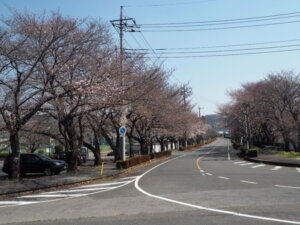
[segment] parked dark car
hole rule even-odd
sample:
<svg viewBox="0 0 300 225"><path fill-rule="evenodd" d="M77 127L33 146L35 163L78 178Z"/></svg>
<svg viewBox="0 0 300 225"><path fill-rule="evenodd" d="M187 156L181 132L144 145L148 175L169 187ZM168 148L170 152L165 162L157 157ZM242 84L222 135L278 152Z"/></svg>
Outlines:
<svg viewBox="0 0 300 225"><path fill-rule="evenodd" d="M68 152L64 151L65 152L60 152L52 157L53 159L62 160L66 162L68 162ZM77 160L77 164L80 165L84 162L85 162L83 158L80 154L81 153L77 153L76 156Z"/></svg>
<svg viewBox="0 0 300 225"><path fill-rule="evenodd" d="M65 162L61 160L55 160L48 157L42 154L34 153L29 153L25 154L21 154L20 157L20 173L23 177L26 173L44 173L44 175L49 176L53 174L58 174L67 167ZM3 172L8 173L11 165L12 160L11 156L9 156L5 159L3 167Z"/></svg>

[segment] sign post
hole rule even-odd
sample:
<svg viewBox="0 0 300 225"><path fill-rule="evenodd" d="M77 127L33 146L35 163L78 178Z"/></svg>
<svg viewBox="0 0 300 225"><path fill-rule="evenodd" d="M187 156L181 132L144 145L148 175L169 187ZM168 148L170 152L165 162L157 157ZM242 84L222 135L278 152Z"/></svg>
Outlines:
<svg viewBox="0 0 300 225"><path fill-rule="evenodd" d="M126 151L125 144L126 146L125 138L127 130L126 127L122 126L119 128L119 133L121 136L122 142L121 140L122 146L122 160L125 160L126 158Z"/></svg>

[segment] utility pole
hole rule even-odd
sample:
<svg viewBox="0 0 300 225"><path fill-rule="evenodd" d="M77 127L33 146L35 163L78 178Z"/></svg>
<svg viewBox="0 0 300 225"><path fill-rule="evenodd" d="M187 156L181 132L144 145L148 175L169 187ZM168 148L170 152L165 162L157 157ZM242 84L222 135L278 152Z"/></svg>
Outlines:
<svg viewBox="0 0 300 225"><path fill-rule="evenodd" d="M120 18L116 20L112 20L110 21L113 27L119 29L120 49L119 48L120 54L120 72L119 70L120 74L122 93L124 97L125 84L125 81L123 71L124 50L123 46L124 32L133 32L135 31L131 28L137 27L135 20L132 18L128 18L123 16L123 6L120 6ZM119 151L121 154L121 160L125 160L126 158L126 124L127 120L126 116L127 112L127 107L126 102L122 99L122 103L120 119L120 126L119 133L121 138L119 146ZM130 28L130 30L127 29Z"/></svg>
<svg viewBox="0 0 300 225"><path fill-rule="evenodd" d="M191 93L191 88L189 87L186 86L188 85L184 85L181 89L182 89L181 92L182 96L183 94L184 108L186 112L187 110L187 103L186 98L187 100L187 95ZM185 128L184 135L185 149L187 149L187 132Z"/></svg>
<svg viewBox="0 0 300 225"><path fill-rule="evenodd" d="M199 114L199 119L201 119L201 109L205 109L204 108L199 106L198 108Z"/></svg>
<svg viewBox="0 0 300 225"><path fill-rule="evenodd" d="M181 87L181 94L183 97L183 99L185 110L187 106L186 98L187 100L187 95L191 93L191 88L186 85L185 85Z"/></svg>

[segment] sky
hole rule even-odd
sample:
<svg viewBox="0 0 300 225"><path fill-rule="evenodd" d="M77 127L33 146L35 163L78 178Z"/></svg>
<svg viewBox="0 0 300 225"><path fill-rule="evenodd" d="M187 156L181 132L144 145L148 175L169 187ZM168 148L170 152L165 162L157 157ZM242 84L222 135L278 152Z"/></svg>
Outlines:
<svg viewBox="0 0 300 225"><path fill-rule="evenodd" d="M193 93L189 100L195 105L195 113L201 106L201 114L205 115L217 113L218 106L227 103L230 99L227 93L240 88L242 84L261 80L271 73L275 73L285 70L292 70L296 73L300 73L300 12L300 0L294 0L75 0L0 0L0 15L8 18L11 14L10 7L15 9L39 14L43 12L60 11L62 15L74 18L87 18L100 19L103 23L107 23L111 20L118 19L120 15L120 6L124 5L124 15L135 19L137 24L178 23L212 21L223 21L219 27L265 24L274 24L267 25L226 29L210 29L217 27L213 25L193 27L181 27L158 29L160 32L153 32L157 28L149 29L141 27L138 32L126 32L124 37L125 41L125 48L170 49L164 51L156 50L156 55L148 54L154 57L149 60L149 64L162 64L165 70L174 71L170 77L170 83L180 86L188 84L192 89ZM250 50L239 52L261 52L281 50L289 50L285 52L276 52L260 54L234 55L229 56L207 57L207 55L221 55L235 53L234 49L250 49ZM252 18L259 17L253 23L235 23L226 25L224 20L238 21L234 19ZM210 28L202 31L185 31L161 32L167 29L199 29L202 28ZM173 51L184 51L188 53L161 54L161 52L170 52L173 48L187 48ZM267 16L292 13L280 19ZM189 53L191 51L212 51L208 53ZM112 26L111 31L117 40L118 35ZM162 58L165 56L179 56L184 58ZM187 58L182 56L191 56L191 55L200 57ZM227 47L210 48L214 46L229 46ZM258 44L256 43L274 42L267 44Z"/></svg>

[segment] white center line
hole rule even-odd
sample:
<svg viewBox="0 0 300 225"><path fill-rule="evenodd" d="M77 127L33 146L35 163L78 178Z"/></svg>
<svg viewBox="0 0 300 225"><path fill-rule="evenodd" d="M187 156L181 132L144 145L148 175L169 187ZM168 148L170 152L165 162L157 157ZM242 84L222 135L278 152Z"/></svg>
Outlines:
<svg viewBox="0 0 300 225"><path fill-rule="evenodd" d="M208 173L205 174L211 176L214 174Z"/></svg>
<svg viewBox="0 0 300 225"><path fill-rule="evenodd" d="M217 177L221 179L229 180L231 178L220 176Z"/></svg>
<svg viewBox="0 0 300 225"><path fill-rule="evenodd" d="M244 183L253 184L257 184L257 182L255 182L244 180L240 180L240 182Z"/></svg>
<svg viewBox="0 0 300 225"><path fill-rule="evenodd" d="M275 171L281 169L283 167L279 166L277 166L272 169L273 170Z"/></svg>
<svg viewBox="0 0 300 225"><path fill-rule="evenodd" d="M283 188L296 189L300 189L300 187L289 186L279 185L275 185L275 187Z"/></svg>
<svg viewBox="0 0 300 225"><path fill-rule="evenodd" d="M264 167L266 165L262 164L258 164L260 165L253 166L250 168L255 168Z"/></svg>

